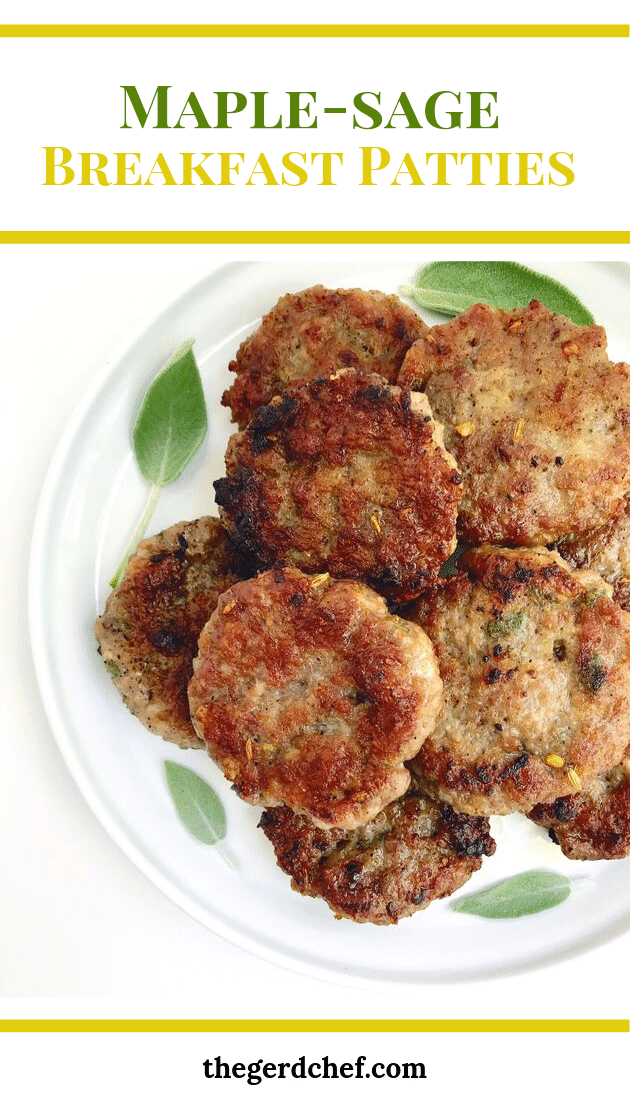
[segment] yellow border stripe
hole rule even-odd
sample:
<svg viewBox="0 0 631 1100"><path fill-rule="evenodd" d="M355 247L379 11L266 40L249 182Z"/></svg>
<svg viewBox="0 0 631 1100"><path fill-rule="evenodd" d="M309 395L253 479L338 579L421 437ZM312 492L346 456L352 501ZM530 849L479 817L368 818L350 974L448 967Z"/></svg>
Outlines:
<svg viewBox="0 0 631 1100"><path fill-rule="evenodd" d="M201 1020L132 1019L122 1020L20 1019L0 1021L0 1032L66 1032L123 1033L127 1032L168 1033L175 1032L232 1033L372 1033L503 1032L612 1032L629 1033L629 1021L622 1019L570 1020L298 1020L237 1019Z"/></svg>
<svg viewBox="0 0 631 1100"><path fill-rule="evenodd" d="M401 231L253 231L34 231L0 231L0 244L296 244L516 244L630 244L631 238L630 231Z"/></svg>
<svg viewBox="0 0 631 1100"><path fill-rule="evenodd" d="M193 24L187 25L147 24L0 24L0 36L12 38L60 37L153 38L362 38L629 38L629 24L432 24L418 25L396 24L392 25L366 24Z"/></svg>

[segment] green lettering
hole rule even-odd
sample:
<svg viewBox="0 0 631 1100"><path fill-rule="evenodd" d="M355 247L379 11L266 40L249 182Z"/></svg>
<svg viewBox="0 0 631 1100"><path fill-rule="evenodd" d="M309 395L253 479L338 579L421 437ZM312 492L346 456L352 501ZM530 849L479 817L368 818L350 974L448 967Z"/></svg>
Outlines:
<svg viewBox="0 0 631 1100"><path fill-rule="evenodd" d="M362 125L358 120L356 115L353 116L353 128L372 129L379 127L382 121L382 114L372 106L365 102L364 97L368 95L374 96L378 103L380 103L380 93L366 92L357 94L354 98L353 103L356 108L364 115L371 119L371 125L367 126Z"/></svg>
<svg viewBox="0 0 631 1100"><path fill-rule="evenodd" d="M241 112L247 106L247 98L242 92L217 92L217 128L231 128L228 122L228 115ZM235 105L232 109L228 110L228 96L235 96Z"/></svg>
<svg viewBox="0 0 631 1100"><path fill-rule="evenodd" d="M265 96L269 93L265 92L253 92L252 95L254 99L254 125L249 128L262 129L282 128L282 116L273 124L268 125L265 121Z"/></svg>
<svg viewBox="0 0 631 1100"><path fill-rule="evenodd" d="M456 93L446 90L435 93L428 98L425 109L426 118L429 124L434 128L447 129L460 128L462 112L446 112L450 120L450 124L444 126L439 123L436 116L436 109L439 98L444 95L449 95L454 96L458 103L460 103L460 93Z"/></svg>
<svg viewBox="0 0 631 1100"><path fill-rule="evenodd" d="M210 128L202 109L194 92L189 95L177 123L174 128L182 128L181 121L185 115L195 117L197 123L196 128ZM187 111L189 105L191 110Z"/></svg>
<svg viewBox="0 0 631 1100"><path fill-rule="evenodd" d="M481 96L488 95L497 103L497 92L468 92L471 101L470 122L469 128L498 128L498 118L496 117L488 125L484 125L481 118L482 112L491 117L492 106L490 102L485 106L481 106Z"/></svg>
<svg viewBox="0 0 631 1100"><path fill-rule="evenodd" d="M317 117L309 125L301 126L300 114L304 112L309 118L311 117L310 110L311 104L307 102L304 106L300 104L300 99L301 95L310 96L314 103L317 97L315 92L289 92L290 107L289 116L289 128L317 128Z"/></svg>
<svg viewBox="0 0 631 1100"><path fill-rule="evenodd" d="M120 128L132 128L127 122L127 104L128 100L142 128L145 126L149 114L157 98L157 124L152 128L170 128L167 119L167 102L169 86L158 86L147 110L145 109L135 86L121 86L124 91L124 123Z"/></svg>
<svg viewBox="0 0 631 1100"><path fill-rule="evenodd" d="M396 116L400 117L402 115L407 119L408 123L407 128L422 128L422 127L415 114L406 93L402 93L399 98L385 128L394 128L392 124L392 119ZM397 110L401 107L402 111Z"/></svg>

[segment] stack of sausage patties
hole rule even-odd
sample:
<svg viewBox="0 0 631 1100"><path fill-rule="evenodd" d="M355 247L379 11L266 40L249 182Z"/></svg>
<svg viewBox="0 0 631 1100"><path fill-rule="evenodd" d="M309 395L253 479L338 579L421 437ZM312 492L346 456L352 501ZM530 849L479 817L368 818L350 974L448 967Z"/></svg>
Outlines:
<svg viewBox="0 0 631 1100"><path fill-rule="evenodd" d="M96 626L102 653L129 706L149 727L182 745L203 743L241 797L265 807L261 825L296 890L325 899L337 915L385 925L457 890L494 850L487 817L517 810L548 826L569 855L587 859L623 855L628 841L627 614L611 596L624 597L623 522L628 494L628 368L608 362L602 329L577 326L535 304L509 314L480 305L432 331L400 300L375 292L314 288L282 298L229 364L238 377L224 398L240 428L228 445L225 475L214 484L221 517L181 524L142 545ZM460 541L457 575L448 563Z"/></svg>

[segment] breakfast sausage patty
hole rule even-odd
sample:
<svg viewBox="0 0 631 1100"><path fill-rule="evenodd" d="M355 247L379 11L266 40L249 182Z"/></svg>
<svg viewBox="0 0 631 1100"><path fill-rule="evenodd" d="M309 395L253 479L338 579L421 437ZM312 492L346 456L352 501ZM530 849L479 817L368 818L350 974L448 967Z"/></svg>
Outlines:
<svg viewBox="0 0 631 1100"><path fill-rule="evenodd" d="M629 758L627 754L626 760L603 776L599 776L587 782L582 792L556 799L552 804L538 804L528 815L532 821L547 828L550 836L568 858L582 860L623 859L629 855Z"/></svg>
<svg viewBox="0 0 631 1100"><path fill-rule="evenodd" d="M417 790L413 783L407 793L390 804L371 821L355 830L321 829L286 807L266 809L259 824L273 846L279 867L292 878L292 887L301 894L324 899L338 918L347 917L357 922L390 925L428 906L432 900L448 896L465 883L482 864L482 856L494 854L495 848L487 819L458 813L446 804L435 802Z"/></svg>
<svg viewBox="0 0 631 1100"><path fill-rule="evenodd" d="M238 375L231 387L223 394L222 403L231 408L233 420L243 427L257 408L267 405L275 395L281 395L288 387L346 367L379 374L388 382L394 382L407 349L428 329L420 317L396 297L379 292L354 289L329 289L318 285L298 293L285 295L263 319L259 329L244 341L229 368Z"/></svg>
<svg viewBox="0 0 631 1100"><path fill-rule="evenodd" d="M95 627L99 648L113 681L130 710L148 729L183 748L202 747L190 720L187 690L200 631L216 605L218 595L238 580L226 532L217 518L206 517L190 522L179 522L162 533L142 541L127 565L122 582L110 595Z"/></svg>
<svg viewBox="0 0 631 1100"><path fill-rule="evenodd" d="M234 541L254 572L278 564L295 566L307 572L329 571L333 576L359 579L393 600L411 599L433 577L454 548L457 506L461 495L460 475L442 443L442 428L433 420L426 396L384 384L379 377L348 370L298 387L259 411L246 430L231 437L226 458L227 476L215 482L216 500L232 530Z"/></svg>
<svg viewBox="0 0 631 1100"><path fill-rule="evenodd" d="M595 573L571 570L556 553L541 549L512 550L484 547L466 552L459 560L457 574L419 600L409 615L425 629L434 644L445 691L444 710L412 766L424 789L465 812L488 814L530 810L535 804L575 793L588 778L604 772L621 760L628 744L629 671L629 615L610 599L611 589Z"/></svg>
<svg viewBox="0 0 631 1100"><path fill-rule="evenodd" d="M403 365L398 382L426 392L436 417L444 424L446 445L456 459L465 480L458 528L464 543L504 543L518 545L544 545L572 532L575 536L604 526L623 511L629 488L629 365L608 361L605 331L596 325L578 326L533 300L528 307L508 312L486 305L475 305L444 325L436 326L410 349Z"/></svg>
<svg viewBox="0 0 631 1100"><path fill-rule="evenodd" d="M267 572L224 593L202 633L189 692L192 719L209 752L244 800L265 805L284 803L326 827L351 828L366 822L407 789L410 775L402 763L414 755L433 726L442 698L442 688L431 643L420 628L389 614L382 598L358 582L333 580L327 575L311 577L290 568Z"/></svg>

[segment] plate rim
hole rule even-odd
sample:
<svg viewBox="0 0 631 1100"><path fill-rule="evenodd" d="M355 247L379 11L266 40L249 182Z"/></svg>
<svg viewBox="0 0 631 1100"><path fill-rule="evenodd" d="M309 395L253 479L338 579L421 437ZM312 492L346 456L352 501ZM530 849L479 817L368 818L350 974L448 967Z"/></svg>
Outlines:
<svg viewBox="0 0 631 1100"><path fill-rule="evenodd" d="M40 489L34 520L28 562L28 627L36 680L49 726L65 763L90 810L126 858L163 894L189 916L224 940L269 963L316 980L371 990L498 980L522 973L531 972L583 954L627 934L629 930L629 912L611 921L606 929L594 930L563 949L550 947L538 957L494 968L486 966L483 972L447 971L440 974L417 972L408 980L358 974L353 963L349 973L332 966L286 954L227 926L223 918L207 910L145 855L138 844L119 822L98 786L86 770L67 727L53 682L47 648L42 597L43 566L52 507L60 477L81 427L99 395L123 368L124 360L133 353L135 347L168 314L175 314L183 303L236 270L264 265L292 264L291 260L238 260L218 265L207 274L194 280L173 298L164 302L138 323L115 345L78 400L59 437ZM355 258L323 262L349 266L367 264L366 260Z"/></svg>

